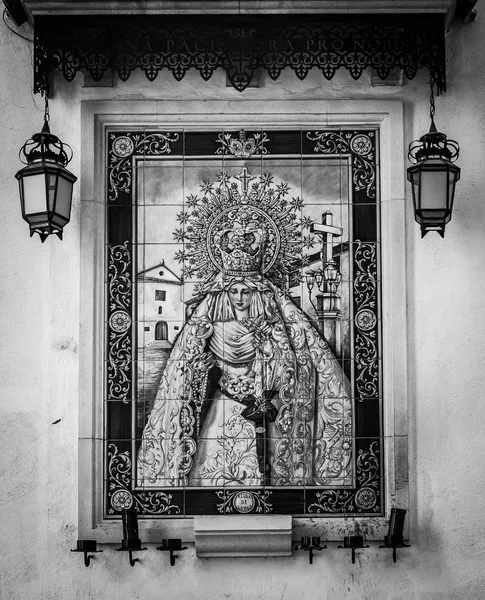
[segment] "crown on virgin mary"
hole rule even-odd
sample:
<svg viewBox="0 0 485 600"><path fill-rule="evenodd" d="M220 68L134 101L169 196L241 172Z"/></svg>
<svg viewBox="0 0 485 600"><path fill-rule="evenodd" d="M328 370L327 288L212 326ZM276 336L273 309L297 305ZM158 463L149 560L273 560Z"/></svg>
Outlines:
<svg viewBox="0 0 485 600"><path fill-rule="evenodd" d="M237 227L222 231L217 242L220 251L223 267L226 274L233 276L239 276L256 275L260 273L263 259L263 247L265 239L265 235L263 230L259 228L244 227Z"/></svg>

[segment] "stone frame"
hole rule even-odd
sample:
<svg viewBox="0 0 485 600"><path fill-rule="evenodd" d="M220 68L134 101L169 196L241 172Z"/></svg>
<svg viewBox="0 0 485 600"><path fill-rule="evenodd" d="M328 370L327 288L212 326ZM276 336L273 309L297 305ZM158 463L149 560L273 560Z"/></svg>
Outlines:
<svg viewBox="0 0 485 600"><path fill-rule="evenodd" d="M206 103L194 101L179 102L163 101L86 101L82 103L81 210L81 300L79 442L79 538L94 536L100 543L119 542L120 534L118 523L102 519L103 449L102 404L99 399L103 383L102 365L103 361L103 291L105 226L104 219L104 170L102 164L106 128L121 128L136 124L152 128L182 125L186 127L200 123L202 117L212 125L222 127L261 126L269 119L277 126L318 127L343 125L378 128L380 137L382 230L382 272L390 277L383 277L382 301L384 372L383 388L386 399L384 406L385 506L408 507L406 327L406 295L405 291L403 111L401 101L334 101L324 103L313 101L282 101L273 103L238 100ZM348 528L348 519L370 539L381 539L387 531L386 517L293 518L293 535L297 538L312 527L325 530L324 539L337 541ZM181 537L186 541L194 541L193 518L180 518L142 521L140 527L143 542L158 541L162 537Z"/></svg>

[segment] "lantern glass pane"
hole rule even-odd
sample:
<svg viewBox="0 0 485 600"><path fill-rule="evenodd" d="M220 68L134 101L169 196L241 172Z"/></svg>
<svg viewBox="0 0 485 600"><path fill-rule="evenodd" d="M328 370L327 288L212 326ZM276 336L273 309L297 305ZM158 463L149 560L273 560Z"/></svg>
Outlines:
<svg viewBox="0 0 485 600"><path fill-rule="evenodd" d="M53 212L54 208L57 183L57 174L46 173L46 186L47 190L48 210Z"/></svg>
<svg viewBox="0 0 485 600"><path fill-rule="evenodd" d="M423 170L421 174L421 209L442 209L447 207L447 194L448 182L447 171L439 171L435 170L431 171L427 170Z"/></svg>
<svg viewBox="0 0 485 600"><path fill-rule="evenodd" d="M70 219L71 201L72 196L73 182L69 181L60 174L58 181L58 188L55 212L68 220Z"/></svg>
<svg viewBox="0 0 485 600"><path fill-rule="evenodd" d="M26 215L38 213L47 211L46 202L46 185L44 173L34 175L26 176L23 179L24 195L25 213Z"/></svg>
<svg viewBox="0 0 485 600"><path fill-rule="evenodd" d="M410 174L410 176L409 180L411 181L414 206L415 212L419 204L419 191L420 177L420 173L419 171L415 171Z"/></svg>
<svg viewBox="0 0 485 600"><path fill-rule="evenodd" d="M448 192L449 196L450 208L451 210L453 208L453 204L455 187L457 179L456 177L456 173L455 173L451 171L449 172L448 185Z"/></svg>

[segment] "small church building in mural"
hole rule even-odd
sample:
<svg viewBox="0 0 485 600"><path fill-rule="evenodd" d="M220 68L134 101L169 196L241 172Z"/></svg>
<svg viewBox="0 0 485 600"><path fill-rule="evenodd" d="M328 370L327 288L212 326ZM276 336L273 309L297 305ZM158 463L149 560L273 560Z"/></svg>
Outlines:
<svg viewBox="0 0 485 600"><path fill-rule="evenodd" d="M138 350L137 387L139 400L146 402L150 408L156 396L157 386L174 342L183 325L184 310L182 280L167 265L163 258L160 263L138 273L137 277L138 285Z"/></svg>
<svg viewBox="0 0 485 600"><path fill-rule="evenodd" d="M143 316L143 322L139 325L138 340L138 349L146 348L155 343L159 347L170 348L183 324L184 307L182 295L182 281L162 259L160 263L137 274L139 294L139 314Z"/></svg>

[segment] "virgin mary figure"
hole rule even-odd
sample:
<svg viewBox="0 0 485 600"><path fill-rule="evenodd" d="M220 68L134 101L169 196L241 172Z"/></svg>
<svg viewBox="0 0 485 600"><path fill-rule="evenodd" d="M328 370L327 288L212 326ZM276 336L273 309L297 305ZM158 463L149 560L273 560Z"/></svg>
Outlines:
<svg viewBox="0 0 485 600"><path fill-rule="evenodd" d="M199 290L197 306L176 340L162 375L154 405L145 426L137 462L137 484L147 487L188 486L335 486L350 483L352 475L351 458L351 398L349 382L333 353L303 311L298 308L283 290L264 274L265 268L282 250L275 218L264 212L264 204L245 190L240 195L235 185L226 185L224 199L216 192L211 199L219 203L221 219L214 215L206 233L209 255L220 269ZM261 193L261 184L255 191Z"/></svg>

